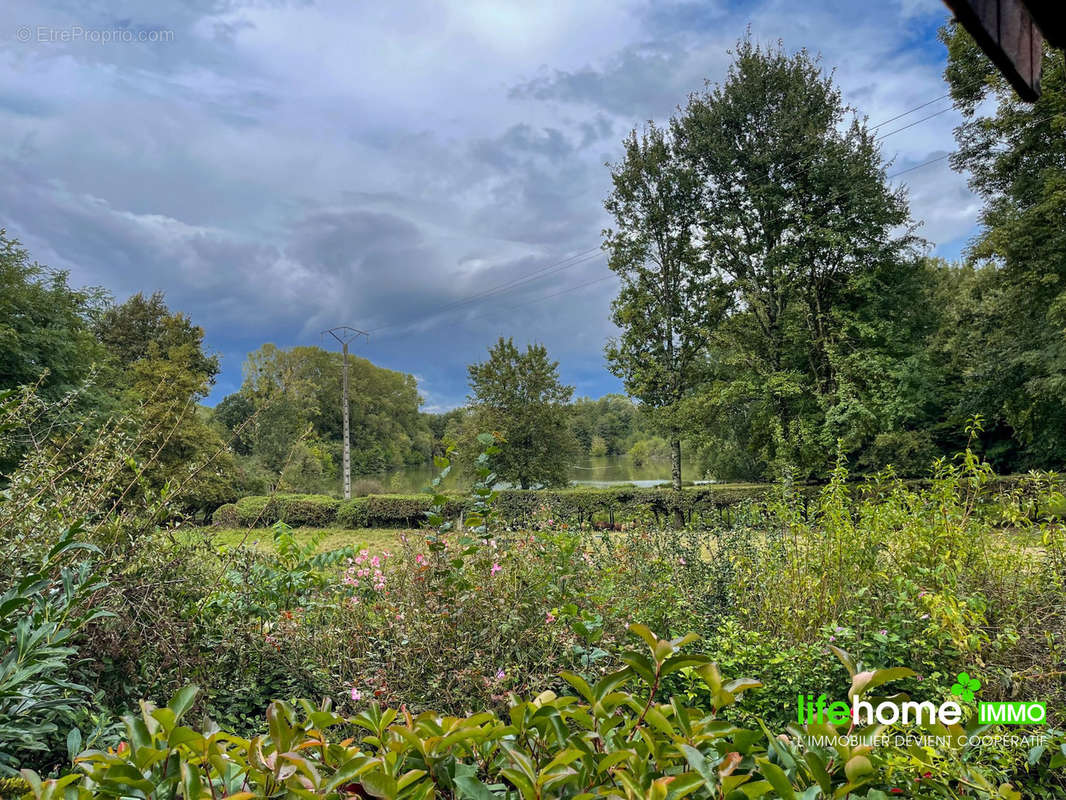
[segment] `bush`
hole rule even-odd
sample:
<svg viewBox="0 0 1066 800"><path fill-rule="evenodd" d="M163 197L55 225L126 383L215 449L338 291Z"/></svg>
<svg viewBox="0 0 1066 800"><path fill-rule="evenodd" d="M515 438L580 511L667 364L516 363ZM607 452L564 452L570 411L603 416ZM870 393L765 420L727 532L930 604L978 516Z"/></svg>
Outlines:
<svg viewBox="0 0 1066 800"><path fill-rule="evenodd" d="M271 496L252 496L241 498L234 506L234 511L230 511L226 506L221 507L222 518L213 518L214 523L226 525L229 521L236 520L232 527L266 527L280 521L295 527L325 527L335 523L341 502L337 499L322 495L276 494Z"/></svg>
<svg viewBox="0 0 1066 800"><path fill-rule="evenodd" d="M240 517L236 503L227 503L216 509L211 518L212 524L218 527L227 528L235 528L240 526Z"/></svg>
<svg viewBox="0 0 1066 800"><path fill-rule="evenodd" d="M46 782L30 771L24 773L34 800L63 796L79 800L132 796L166 797L180 793L186 798L227 796L328 798L357 797L405 798L518 796L524 799L607 796L663 800L686 797L745 798L845 797L884 800L889 794L1019 800L1021 796L996 769L963 762L965 747L954 743L975 728L927 726L923 732L944 735L942 746L907 749L875 738L877 726L854 731L826 723L797 726L777 737L764 726L742 728L718 717L762 684L743 678L727 682L708 657L680 652L694 637L663 641L642 626L632 627L646 641L647 649L621 655L627 667L593 682L573 672L562 675L572 691L560 696L547 691L528 701L513 697L504 721L489 711L461 718L386 709L351 696L359 711L350 717L335 712L330 704L272 702L267 712L267 734L249 741L221 731L200 732L180 724L196 703L195 688L180 690L165 709L144 704L140 715L126 718L128 745L115 751L89 751L78 757L79 773ZM706 702L693 706L660 696L663 679L684 670L700 680ZM895 671L856 672L851 666L855 693L892 681ZM1049 747L1030 759L1048 769L1048 789L1063 785L1050 771L1066 757ZM831 745L815 741L821 736L837 738ZM352 728L361 734L361 742L348 735Z"/></svg>

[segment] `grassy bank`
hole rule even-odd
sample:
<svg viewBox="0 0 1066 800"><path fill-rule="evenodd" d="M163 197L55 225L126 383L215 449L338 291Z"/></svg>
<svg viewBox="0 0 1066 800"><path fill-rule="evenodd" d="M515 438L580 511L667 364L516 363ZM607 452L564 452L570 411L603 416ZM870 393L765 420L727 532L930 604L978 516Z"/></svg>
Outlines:
<svg viewBox="0 0 1066 800"><path fill-rule="evenodd" d="M401 537L405 535L416 537L424 536L424 532L408 529L365 528L361 529L319 528L298 528L296 534L300 539L309 540L320 535L319 550L326 551L349 547L357 549L366 549L372 553L379 553L385 550L398 548L401 544ZM245 546L267 553L275 553L274 532L270 527L250 528L225 528L205 527L184 531L182 535L189 544L198 539L206 539L216 548L229 548Z"/></svg>

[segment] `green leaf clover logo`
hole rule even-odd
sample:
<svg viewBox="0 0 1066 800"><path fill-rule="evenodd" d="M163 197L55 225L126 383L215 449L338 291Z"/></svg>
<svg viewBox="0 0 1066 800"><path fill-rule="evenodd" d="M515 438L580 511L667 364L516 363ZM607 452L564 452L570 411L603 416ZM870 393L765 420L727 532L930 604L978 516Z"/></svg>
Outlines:
<svg viewBox="0 0 1066 800"><path fill-rule="evenodd" d="M957 677L957 681L949 688L952 694L959 697L966 702L973 702L975 698L975 694L981 687L980 681L970 676L965 672L960 672Z"/></svg>

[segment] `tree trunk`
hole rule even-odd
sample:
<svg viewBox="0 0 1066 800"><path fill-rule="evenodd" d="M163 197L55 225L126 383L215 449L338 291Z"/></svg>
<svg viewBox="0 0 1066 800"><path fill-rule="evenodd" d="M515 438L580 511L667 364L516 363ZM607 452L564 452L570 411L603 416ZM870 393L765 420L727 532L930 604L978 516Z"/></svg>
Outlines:
<svg viewBox="0 0 1066 800"><path fill-rule="evenodd" d="M674 525L678 528L684 527L685 521L684 513L681 507L682 472L681 469L681 444L679 438L675 438L670 442L671 450L672 485L677 494L676 500L677 502L674 513Z"/></svg>

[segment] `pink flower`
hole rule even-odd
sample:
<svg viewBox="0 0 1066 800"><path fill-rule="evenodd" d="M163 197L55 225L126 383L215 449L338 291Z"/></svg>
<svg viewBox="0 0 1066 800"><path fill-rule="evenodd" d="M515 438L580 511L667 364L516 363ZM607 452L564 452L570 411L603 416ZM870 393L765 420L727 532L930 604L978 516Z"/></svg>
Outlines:
<svg viewBox="0 0 1066 800"><path fill-rule="evenodd" d="M832 635L831 634L828 638L829 641L832 642L836 640L836 637Z"/></svg>
<svg viewBox="0 0 1066 800"><path fill-rule="evenodd" d="M546 623L550 624L556 621L556 618L553 613L549 611L546 615Z"/></svg>
<svg viewBox="0 0 1066 800"><path fill-rule="evenodd" d="M493 576L503 568L498 563L494 562L489 573Z"/></svg>
<svg viewBox="0 0 1066 800"><path fill-rule="evenodd" d="M418 553L415 557L416 564L421 565L425 565L425 558L422 553Z"/></svg>
<svg viewBox="0 0 1066 800"><path fill-rule="evenodd" d="M501 669L496 673L496 677L495 675L497 681L502 681L506 676L505 672Z"/></svg>
<svg viewBox="0 0 1066 800"><path fill-rule="evenodd" d="M381 563L381 559L375 555L370 560L371 565L375 567L379 567Z"/></svg>
<svg viewBox="0 0 1066 800"><path fill-rule="evenodd" d="M351 699L354 701L358 701L362 699L362 695L360 691L353 685L350 692Z"/></svg>
<svg viewBox="0 0 1066 800"><path fill-rule="evenodd" d="M887 629L880 629L879 634L883 636L887 635Z"/></svg>
<svg viewBox="0 0 1066 800"><path fill-rule="evenodd" d="M679 557L679 559L678 560L680 565L686 565L686 559L685 561L684 557Z"/></svg>

